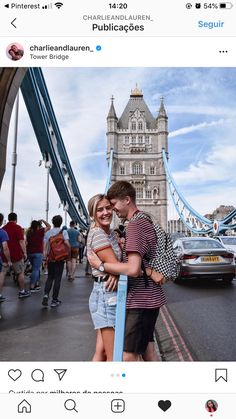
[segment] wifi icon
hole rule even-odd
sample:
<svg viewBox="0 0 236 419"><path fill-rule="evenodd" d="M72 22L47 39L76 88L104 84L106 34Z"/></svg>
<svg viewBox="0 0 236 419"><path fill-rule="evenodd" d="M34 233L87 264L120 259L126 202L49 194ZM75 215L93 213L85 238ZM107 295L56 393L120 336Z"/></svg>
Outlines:
<svg viewBox="0 0 236 419"><path fill-rule="evenodd" d="M56 5L55 6L59 9L63 6L63 3L59 2L58 2L54 4Z"/></svg>

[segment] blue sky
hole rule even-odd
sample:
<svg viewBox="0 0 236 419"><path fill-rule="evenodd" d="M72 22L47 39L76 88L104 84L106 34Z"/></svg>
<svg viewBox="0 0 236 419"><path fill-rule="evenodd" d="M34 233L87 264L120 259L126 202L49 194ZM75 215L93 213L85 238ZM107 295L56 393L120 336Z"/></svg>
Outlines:
<svg viewBox="0 0 236 419"><path fill-rule="evenodd" d="M144 98L152 113L156 116L160 101L160 97L164 95L164 101L169 120L169 164L174 177L183 194L192 206L202 214L213 211L220 204L235 205L236 165L236 149L235 144L236 122L236 68L78 68L48 68L43 70L52 102L71 163L81 192L86 204L90 196L104 190L107 170L105 155L106 147L106 118L110 105L110 97L114 94L117 117L120 116L129 99L130 91L137 85L143 90ZM38 165L41 155L22 98L20 104L18 156L15 211L19 213L19 222L26 227L32 218L45 217L46 183L46 170ZM1 210L6 215L9 211L11 175L11 159L13 130L11 126L9 136L7 169L0 194L1 200ZM50 189L50 217L56 213L64 213L59 207L59 199L52 183Z"/></svg>

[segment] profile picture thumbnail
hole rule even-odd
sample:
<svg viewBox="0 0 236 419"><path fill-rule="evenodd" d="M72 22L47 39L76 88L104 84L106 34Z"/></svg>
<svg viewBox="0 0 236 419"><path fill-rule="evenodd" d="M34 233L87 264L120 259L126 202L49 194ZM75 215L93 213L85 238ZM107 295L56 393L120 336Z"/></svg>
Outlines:
<svg viewBox="0 0 236 419"><path fill-rule="evenodd" d="M24 53L24 49L22 45L18 43L13 43L9 45L8 44L6 51L8 58L12 60L13 61L17 61L21 59L23 57Z"/></svg>
<svg viewBox="0 0 236 419"><path fill-rule="evenodd" d="M211 413L215 412L218 408L218 405L216 401L211 399L209 400L205 403L205 407L207 411Z"/></svg>

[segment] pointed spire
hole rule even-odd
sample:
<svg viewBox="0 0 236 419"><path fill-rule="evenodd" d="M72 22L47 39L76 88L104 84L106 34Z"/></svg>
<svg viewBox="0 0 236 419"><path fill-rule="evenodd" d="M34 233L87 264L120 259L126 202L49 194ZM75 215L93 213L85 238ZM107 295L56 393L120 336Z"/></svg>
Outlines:
<svg viewBox="0 0 236 419"><path fill-rule="evenodd" d="M160 99L161 101L159 110L158 115L158 119L159 117L163 117L167 118L166 109L165 111L164 103L164 99L162 96Z"/></svg>
<svg viewBox="0 0 236 419"><path fill-rule="evenodd" d="M117 120L119 119L117 118L114 106L114 96L112 95L111 99L111 103L109 112L107 118L115 118Z"/></svg>

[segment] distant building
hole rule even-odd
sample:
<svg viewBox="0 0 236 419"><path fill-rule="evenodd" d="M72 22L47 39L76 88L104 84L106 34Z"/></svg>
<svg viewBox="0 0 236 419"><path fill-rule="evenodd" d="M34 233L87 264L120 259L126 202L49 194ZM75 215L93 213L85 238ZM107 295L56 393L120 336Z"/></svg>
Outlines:
<svg viewBox="0 0 236 419"><path fill-rule="evenodd" d="M119 180L125 180L131 182L136 189L137 203L138 207L142 210L151 213L162 226L167 230L167 185L165 172L163 164L162 153L163 148L168 152L168 118L164 106L162 97L157 117L153 116L144 100L142 91L136 87L131 93L129 100L120 118L117 117L114 105L114 100L112 96L109 112L107 118L107 159L109 160L111 147L114 151L114 155L112 173L112 182Z"/></svg>
<svg viewBox="0 0 236 419"><path fill-rule="evenodd" d="M168 220L168 233L172 234L176 233L180 233L186 235L186 236L191 234L191 232L187 227L182 221L181 219L170 219L172 220Z"/></svg>

